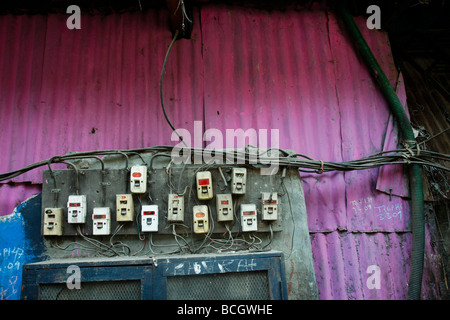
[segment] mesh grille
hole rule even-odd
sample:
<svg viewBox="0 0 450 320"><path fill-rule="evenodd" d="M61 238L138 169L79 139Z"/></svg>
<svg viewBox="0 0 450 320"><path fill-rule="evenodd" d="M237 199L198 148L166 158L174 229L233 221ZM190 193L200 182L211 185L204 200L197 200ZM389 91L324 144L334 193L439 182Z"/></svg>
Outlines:
<svg viewBox="0 0 450 320"><path fill-rule="evenodd" d="M270 295L267 271L252 271L254 272L236 273L210 274L206 275L176 276L167 278L167 296L168 300L256 300L270 300Z"/></svg>
<svg viewBox="0 0 450 320"><path fill-rule="evenodd" d="M43 300L141 300L141 284L139 280L128 281L89 282L81 282L81 289L68 289L66 283L60 284L40 284L40 299Z"/></svg>

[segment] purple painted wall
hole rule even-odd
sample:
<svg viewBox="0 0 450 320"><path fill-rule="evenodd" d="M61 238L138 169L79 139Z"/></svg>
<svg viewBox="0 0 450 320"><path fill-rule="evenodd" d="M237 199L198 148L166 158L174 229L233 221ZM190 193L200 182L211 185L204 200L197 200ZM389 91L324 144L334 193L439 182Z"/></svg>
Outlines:
<svg viewBox="0 0 450 320"><path fill-rule="evenodd" d="M387 105L333 12L314 7L310 10L278 12L236 7L206 5L194 10L194 28L191 39L177 41L172 49L164 80L166 108L175 127L192 130L194 121L202 121L206 129L278 129L281 146L326 161L342 161L356 159L395 146L396 132ZM171 39L165 10L151 10L141 13L128 13L103 16L82 16L82 30L67 30L65 15L34 16L0 16L0 149L9 151L0 155L0 172L7 172L66 152L113 148L122 149L175 143L170 140L171 130L165 122L159 103L159 80L163 59ZM348 173L302 174L320 299L406 299L411 243L408 201L400 197L408 194L402 168L384 168ZM18 202L39 191L42 171L38 169L16 178L9 184L0 184L0 215L10 214ZM365 29L365 20L357 19L363 33L390 80L405 101L404 86L393 62L387 35L379 31ZM428 233L423 298L438 298L441 273L436 249L430 245L432 236ZM369 265L379 265L382 276L381 289L368 289L366 282ZM391 186L393 195L391 201L387 192ZM429 286L431 278L436 285Z"/></svg>

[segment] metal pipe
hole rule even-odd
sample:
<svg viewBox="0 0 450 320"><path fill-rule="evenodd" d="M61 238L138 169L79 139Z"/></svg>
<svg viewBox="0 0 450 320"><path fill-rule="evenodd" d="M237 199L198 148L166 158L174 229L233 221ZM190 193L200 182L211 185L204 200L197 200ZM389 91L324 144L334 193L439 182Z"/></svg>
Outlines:
<svg viewBox="0 0 450 320"><path fill-rule="evenodd" d="M411 149L416 147L416 143L411 124L396 93L366 42L360 31L354 21L352 16L341 1L336 1L338 11L349 33L360 52L373 76L377 81L382 92L387 101L391 111L396 119L403 138L403 143L406 147ZM411 265L409 278L408 299L413 300L419 300L421 296L421 290L423 274L424 258L425 234L424 207L423 184L420 166L416 164L408 165L409 183L411 202L412 234L412 244Z"/></svg>

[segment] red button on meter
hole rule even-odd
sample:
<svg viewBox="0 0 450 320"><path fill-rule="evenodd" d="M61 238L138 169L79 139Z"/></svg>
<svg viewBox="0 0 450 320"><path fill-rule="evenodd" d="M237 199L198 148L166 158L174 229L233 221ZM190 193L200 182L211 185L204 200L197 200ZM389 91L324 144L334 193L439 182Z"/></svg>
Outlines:
<svg viewBox="0 0 450 320"><path fill-rule="evenodd" d="M79 203L69 203L69 207L79 207L82 205Z"/></svg>
<svg viewBox="0 0 450 320"><path fill-rule="evenodd" d="M202 179L200 179L198 180L198 184L201 186L205 185L209 185L210 184L210 180L206 178Z"/></svg>
<svg viewBox="0 0 450 320"><path fill-rule="evenodd" d="M142 176L143 175L139 172L134 172L132 175L132 176L137 178Z"/></svg>
<svg viewBox="0 0 450 320"><path fill-rule="evenodd" d="M202 218L205 217L205 213L202 212L198 212L194 215L198 218Z"/></svg>

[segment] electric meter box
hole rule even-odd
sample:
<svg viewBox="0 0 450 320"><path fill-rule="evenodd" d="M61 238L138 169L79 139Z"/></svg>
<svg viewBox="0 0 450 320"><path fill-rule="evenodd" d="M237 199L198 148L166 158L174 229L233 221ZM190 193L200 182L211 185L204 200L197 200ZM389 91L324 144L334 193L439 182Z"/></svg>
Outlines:
<svg viewBox="0 0 450 320"><path fill-rule="evenodd" d="M262 220L269 221L274 221L278 219L278 214L279 209L278 200L278 196L276 192L272 193L267 192L263 192L261 195L262 201Z"/></svg>
<svg viewBox="0 0 450 320"><path fill-rule="evenodd" d="M168 216L167 218L169 222L184 222L184 196L175 194L169 194L168 199Z"/></svg>
<svg viewBox="0 0 450 320"><path fill-rule="evenodd" d="M217 220L220 222L233 221L233 208L232 195L230 194L216 194L216 202Z"/></svg>
<svg viewBox="0 0 450 320"><path fill-rule="evenodd" d="M111 224L111 219L110 208L108 207L97 207L93 209L92 219L93 223L93 235L108 235L110 234Z"/></svg>
<svg viewBox="0 0 450 320"><path fill-rule="evenodd" d="M143 205L141 211L141 228L142 232L157 232L158 230L158 206L156 205Z"/></svg>
<svg viewBox="0 0 450 320"><path fill-rule="evenodd" d="M231 186L233 166L219 167L208 167L193 165L172 165L168 176L166 159L158 157L159 161L153 161L152 169L141 161L127 165L115 164L119 167L106 170L88 168L79 170L77 175L74 169L44 170L41 209L41 220L38 233L44 234L45 208L63 208L62 237L72 237L82 233L87 236L93 235L92 213L95 207L109 207L111 215L111 235L120 224L120 236L141 234L141 205L158 205L158 226L157 231L158 235L173 235L173 229L178 234L183 234L188 231L193 234L194 221L192 211L193 205L207 205L209 232L216 235L226 234L229 230L234 233L242 231L240 208L241 204L255 204L257 211L257 233L282 232L284 220L281 214L290 211L289 203L285 199L285 193L281 194L276 188L281 185L281 175L268 176L260 175L260 169L239 165L234 172L234 177L246 177L242 182L242 188L245 182L246 194L232 194ZM137 166L147 167L147 190L145 194L131 193L130 186L131 168ZM262 193L271 193L273 201L263 206ZM197 191L197 176L200 188L200 198L206 198L199 201ZM151 227L144 224L144 230L156 230ZM289 186L292 181L285 178L284 182ZM276 211L274 192L278 192L277 196ZM152 219L145 222L150 224L157 221ZM60 231L55 223L55 234ZM294 173L288 173L296 180ZM115 155L113 159L123 159ZM206 199L212 195L212 199ZM239 176L239 172L244 176Z"/></svg>
<svg viewBox="0 0 450 320"><path fill-rule="evenodd" d="M63 234L63 208L46 208L45 207L44 212L43 235L46 236L62 236Z"/></svg>
<svg viewBox="0 0 450 320"><path fill-rule="evenodd" d="M244 232L253 231L257 231L257 216L256 205L254 204L241 204L241 221L242 231Z"/></svg>
<svg viewBox="0 0 450 320"><path fill-rule="evenodd" d="M196 176L197 188L197 195L199 200L209 200L213 198L212 178L211 173L212 172L206 171L202 172L197 172Z"/></svg>
<svg viewBox="0 0 450 320"><path fill-rule="evenodd" d="M193 207L193 229L194 233L199 234L208 233L209 231L209 223L208 210L208 206L204 205L198 205Z"/></svg>
<svg viewBox="0 0 450 320"><path fill-rule="evenodd" d="M69 195L67 204L68 212L68 223L70 224L74 224L85 223L86 221L86 213L87 209L86 204L86 195Z"/></svg>
<svg viewBox="0 0 450 320"><path fill-rule="evenodd" d="M134 219L134 204L133 199L131 194L119 194L117 195L116 196L116 221L121 222L132 222Z"/></svg>
<svg viewBox="0 0 450 320"><path fill-rule="evenodd" d="M142 194L147 192L147 167L145 166L133 166L131 167L130 178L130 189L132 193L137 193Z"/></svg>
<svg viewBox="0 0 450 320"><path fill-rule="evenodd" d="M247 168L232 168L232 181L231 188L232 194L245 194L246 192Z"/></svg>

